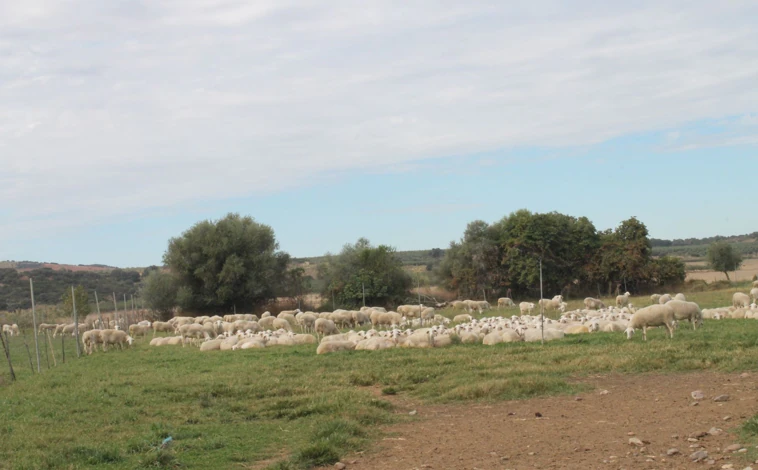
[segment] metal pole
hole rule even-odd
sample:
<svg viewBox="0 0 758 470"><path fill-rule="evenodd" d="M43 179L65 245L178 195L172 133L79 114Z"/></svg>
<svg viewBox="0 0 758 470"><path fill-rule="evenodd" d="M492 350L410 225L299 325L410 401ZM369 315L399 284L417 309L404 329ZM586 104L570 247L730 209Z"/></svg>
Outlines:
<svg viewBox="0 0 758 470"><path fill-rule="evenodd" d="M118 324L118 314L117 301L115 295L115 291L113 294L112 292L114 304L114 320L116 327Z"/></svg>
<svg viewBox="0 0 758 470"><path fill-rule="evenodd" d="M75 293L73 285L71 286L72 298L72 303L74 319L74 333L76 341L77 358L81 357L81 352L79 340L78 320L78 316L76 308L75 299Z"/></svg>
<svg viewBox="0 0 758 470"><path fill-rule="evenodd" d="M541 322L541 332L542 336L541 340L541 344L544 345L544 302L542 302L543 298L543 289L542 266L542 260L540 257L539 261L540 275L540 300Z"/></svg>
<svg viewBox="0 0 758 470"><path fill-rule="evenodd" d="M420 307L422 305L421 301L420 290L420 277L418 277L417 280L417 285L418 303Z"/></svg>
<svg viewBox="0 0 758 470"><path fill-rule="evenodd" d="M362 282L363 301L363 305L364 307L366 306L365 297L365 283Z"/></svg>
<svg viewBox="0 0 758 470"><path fill-rule="evenodd" d="M41 372L40 359L40 354L38 342L38 337L36 317L36 311L35 304L32 278L30 278L30 288L32 309L33 323L34 333L35 345L37 364L37 372L39 373Z"/></svg>
<svg viewBox="0 0 758 470"><path fill-rule="evenodd" d="M124 302L125 321L125 325L124 330L128 331L129 324L129 320L128 305L126 301L126 296L124 292L123 296Z"/></svg>
<svg viewBox="0 0 758 470"><path fill-rule="evenodd" d="M94 292L96 301L96 305L98 317L100 324L100 329L106 329L102 319L97 292L96 289Z"/></svg>

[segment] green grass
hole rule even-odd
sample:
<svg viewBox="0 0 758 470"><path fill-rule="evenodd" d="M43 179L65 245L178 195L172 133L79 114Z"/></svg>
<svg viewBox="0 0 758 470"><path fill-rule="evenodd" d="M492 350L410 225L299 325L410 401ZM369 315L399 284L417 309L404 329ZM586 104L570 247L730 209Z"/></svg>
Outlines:
<svg viewBox="0 0 758 470"><path fill-rule="evenodd" d="M413 418L396 411L388 400L393 395L407 395L426 403L456 403L518 399L583 391L582 376L599 373L675 373L703 370L731 371L754 370L758 367L758 322L747 320L706 321L704 329L694 332L684 326L668 341L660 330L651 331L646 344L639 337L627 342L622 333L576 336L547 344L455 345L445 349L362 351L316 356L314 346L203 353L188 347L149 347L141 340L132 351L111 351L76 360L72 341L68 341L67 363L33 376L22 341L12 337L12 355L19 380L11 385L2 362L4 385L0 385L0 468L26 469L49 468L239 468L265 466L282 470L333 464L343 454L365 448L380 435L382 425ZM159 449L162 440L171 435L174 443L167 449ZM716 302L731 293L708 293Z"/></svg>

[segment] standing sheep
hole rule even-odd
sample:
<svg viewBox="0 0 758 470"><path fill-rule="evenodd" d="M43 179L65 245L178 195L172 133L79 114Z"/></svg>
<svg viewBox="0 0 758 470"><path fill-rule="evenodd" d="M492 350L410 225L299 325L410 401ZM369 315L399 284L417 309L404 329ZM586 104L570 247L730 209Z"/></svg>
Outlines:
<svg viewBox="0 0 758 470"><path fill-rule="evenodd" d="M733 307L749 307L750 303L750 297L746 294L739 292L733 293Z"/></svg>
<svg viewBox="0 0 758 470"><path fill-rule="evenodd" d="M315 321L315 329L316 333L326 336L340 333L335 324L332 320L320 318Z"/></svg>
<svg viewBox="0 0 758 470"><path fill-rule="evenodd" d="M514 307L515 305L512 299L508 298L509 297L505 297L503 298L499 298L498 301L498 309L506 307Z"/></svg>
<svg viewBox="0 0 758 470"><path fill-rule="evenodd" d="M646 341L646 332L648 327L665 326L668 331L670 338L673 338L673 323L675 320L675 314L673 309L667 305L663 305L659 304L646 307L639 310L633 315L628 324L626 329L627 339L631 339L635 329L643 329L643 340Z"/></svg>
<svg viewBox="0 0 758 470"><path fill-rule="evenodd" d="M623 307L628 305L629 303L629 299L631 295L628 291L623 294L616 297L616 306L619 307Z"/></svg>
<svg viewBox="0 0 758 470"><path fill-rule="evenodd" d="M694 330L702 323L702 312L697 303L678 300L672 300L665 305L674 309L675 319L679 321L684 320L691 321Z"/></svg>
<svg viewBox="0 0 758 470"><path fill-rule="evenodd" d="M520 312L523 315L527 314L531 314L535 307L535 304L530 302L522 302L519 304Z"/></svg>
<svg viewBox="0 0 758 470"><path fill-rule="evenodd" d="M755 287L751 289L750 294L754 302L758 301L758 288L755 288Z"/></svg>
<svg viewBox="0 0 758 470"><path fill-rule="evenodd" d="M585 297L584 303L585 307L589 310L598 310L603 309L606 307L605 305L601 300L590 297L586 298Z"/></svg>
<svg viewBox="0 0 758 470"><path fill-rule="evenodd" d="M659 304L659 300L661 296L660 294L652 294L650 297L652 304Z"/></svg>
<svg viewBox="0 0 758 470"><path fill-rule="evenodd" d="M685 295L681 293L677 293L674 297L674 299L672 300L686 301L686 299Z"/></svg>
<svg viewBox="0 0 758 470"><path fill-rule="evenodd" d="M118 345L120 349L124 349L125 346L131 346L133 343L133 338L124 331L123 330L107 329L101 331L99 335L102 341L103 351L107 351L107 345Z"/></svg>
<svg viewBox="0 0 758 470"><path fill-rule="evenodd" d="M672 300L672 299L671 295L667 294L664 294L659 297L658 303L662 305Z"/></svg>

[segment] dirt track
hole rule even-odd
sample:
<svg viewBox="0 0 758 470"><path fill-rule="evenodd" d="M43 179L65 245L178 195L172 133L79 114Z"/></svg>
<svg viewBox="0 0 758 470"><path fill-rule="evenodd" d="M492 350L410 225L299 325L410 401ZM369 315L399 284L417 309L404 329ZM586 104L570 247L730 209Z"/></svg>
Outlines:
<svg viewBox="0 0 758 470"><path fill-rule="evenodd" d="M401 413L417 410L416 421L389 427L387 437L373 449L365 453L348 456L342 460L349 469L502 469L547 468L554 469L716 468L731 464L736 469L743 469L751 463L745 454L721 451L730 445L738 442L738 435L732 431L758 411L758 374L731 374L698 373L677 375L599 376L583 380L594 389L579 395L475 405L419 406L403 398L394 400ZM714 462L693 463L688 455L700 449L692 446L703 446ZM700 438L696 443L687 439L695 433L710 430L713 426L725 432ZM706 396L696 407L689 393L700 389ZM729 394L729 401L722 403L713 402L713 396ZM644 447L636 447L629 444L631 436L644 441ZM673 456L665 455L670 448L677 448L681 453Z"/></svg>

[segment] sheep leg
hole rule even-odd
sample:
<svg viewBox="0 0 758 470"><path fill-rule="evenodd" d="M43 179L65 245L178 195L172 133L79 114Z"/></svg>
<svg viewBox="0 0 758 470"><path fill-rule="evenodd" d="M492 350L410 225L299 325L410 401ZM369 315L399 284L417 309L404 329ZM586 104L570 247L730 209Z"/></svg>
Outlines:
<svg viewBox="0 0 758 470"><path fill-rule="evenodd" d="M670 339L673 339L673 327L672 327L667 324L666 326L669 333Z"/></svg>
<svg viewBox="0 0 758 470"><path fill-rule="evenodd" d="M645 341L647 340L646 335L647 326L645 325L644 324L642 329L643 331L643 340Z"/></svg>

